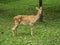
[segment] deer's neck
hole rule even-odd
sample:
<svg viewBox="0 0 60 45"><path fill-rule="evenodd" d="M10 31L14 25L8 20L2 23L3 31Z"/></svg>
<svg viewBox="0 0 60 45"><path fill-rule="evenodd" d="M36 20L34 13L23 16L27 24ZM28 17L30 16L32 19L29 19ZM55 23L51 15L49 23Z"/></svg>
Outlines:
<svg viewBox="0 0 60 45"><path fill-rule="evenodd" d="M42 13L42 9L38 11L36 16L37 20L39 19Z"/></svg>
<svg viewBox="0 0 60 45"><path fill-rule="evenodd" d="M42 15L40 14L42 13L38 13L36 16L37 21L40 17Z"/></svg>

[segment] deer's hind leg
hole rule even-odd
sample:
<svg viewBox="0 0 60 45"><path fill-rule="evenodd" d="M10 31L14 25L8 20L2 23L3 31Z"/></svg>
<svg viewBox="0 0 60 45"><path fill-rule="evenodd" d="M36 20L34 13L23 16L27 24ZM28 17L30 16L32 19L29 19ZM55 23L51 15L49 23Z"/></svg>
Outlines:
<svg viewBox="0 0 60 45"><path fill-rule="evenodd" d="M20 22L17 20L15 20L15 24L12 29L12 36L15 36L15 31L17 35L17 30L16 30Z"/></svg>

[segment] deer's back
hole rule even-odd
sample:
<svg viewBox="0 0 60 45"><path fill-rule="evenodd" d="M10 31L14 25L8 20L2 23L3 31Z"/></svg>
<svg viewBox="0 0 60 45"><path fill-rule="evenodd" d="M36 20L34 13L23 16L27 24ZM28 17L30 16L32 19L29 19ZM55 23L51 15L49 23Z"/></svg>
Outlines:
<svg viewBox="0 0 60 45"><path fill-rule="evenodd" d="M36 16L32 15L26 16L28 15L19 15L14 17L16 18L16 19L20 21L21 24L28 24L35 23L36 19Z"/></svg>

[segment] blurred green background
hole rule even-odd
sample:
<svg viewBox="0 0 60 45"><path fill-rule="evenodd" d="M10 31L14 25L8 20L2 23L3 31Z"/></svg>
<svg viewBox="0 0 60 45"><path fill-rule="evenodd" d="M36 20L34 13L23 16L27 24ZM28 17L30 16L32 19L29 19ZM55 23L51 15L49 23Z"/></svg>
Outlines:
<svg viewBox="0 0 60 45"><path fill-rule="evenodd" d="M14 23L13 17L20 14L23 15L23 14L26 15L32 15L32 14L36 15L37 11L35 8L36 7L40 6L39 5L39 0L0 0L0 45L60 45L60 1L56 0L43 0L43 13L44 17L43 18L43 22L41 22L37 21L34 26L33 33L34 31L34 36L31 36L30 33L30 26L26 25L20 25L17 30L18 30L18 36L13 38L12 36L11 38L12 33L11 30L12 32L11 28L13 27Z"/></svg>

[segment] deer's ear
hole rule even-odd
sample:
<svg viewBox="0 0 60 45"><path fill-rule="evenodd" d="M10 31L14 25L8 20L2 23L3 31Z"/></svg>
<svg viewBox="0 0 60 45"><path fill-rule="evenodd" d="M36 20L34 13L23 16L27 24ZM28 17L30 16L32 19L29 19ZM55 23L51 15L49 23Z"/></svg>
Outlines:
<svg viewBox="0 0 60 45"><path fill-rule="evenodd" d="M38 6L37 8L36 6L36 10L39 10Z"/></svg>

